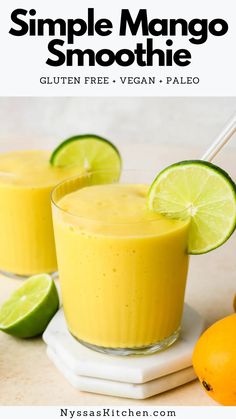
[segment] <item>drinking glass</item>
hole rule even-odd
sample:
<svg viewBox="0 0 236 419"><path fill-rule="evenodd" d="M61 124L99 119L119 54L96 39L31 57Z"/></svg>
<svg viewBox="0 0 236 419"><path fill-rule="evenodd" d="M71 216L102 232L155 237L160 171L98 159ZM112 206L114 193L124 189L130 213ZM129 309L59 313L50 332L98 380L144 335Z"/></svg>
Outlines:
<svg viewBox="0 0 236 419"><path fill-rule="evenodd" d="M175 220L168 220L174 227L158 234L158 228L164 219L147 220L143 223L129 221L121 223L117 221L97 220L75 214L61 207L60 200L67 195L79 189L97 184L111 184L116 181L111 172L94 172L71 178L59 184L52 193L53 220L59 273L65 317L69 330L74 337L86 346L100 352L118 355L143 354L156 352L164 349L172 344L178 339L180 332L188 265L187 244L189 224L189 219ZM137 184L150 184L154 177L152 173L145 171L123 171L120 183Z"/></svg>

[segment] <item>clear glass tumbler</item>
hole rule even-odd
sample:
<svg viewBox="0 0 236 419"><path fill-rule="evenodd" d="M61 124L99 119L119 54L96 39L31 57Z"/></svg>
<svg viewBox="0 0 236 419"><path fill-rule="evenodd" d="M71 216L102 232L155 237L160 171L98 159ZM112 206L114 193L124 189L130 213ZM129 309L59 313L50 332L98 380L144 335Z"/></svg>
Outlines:
<svg viewBox="0 0 236 419"><path fill-rule="evenodd" d="M60 206L61 198L79 189L97 184L114 182L112 174L100 173L88 173L64 181L55 188L52 194L53 218L59 273L64 310L68 328L72 335L83 344L97 351L120 355L153 353L168 347L179 338L188 266L187 243L189 220L168 220L168 229L163 228L163 219L148 220L141 223L130 220L121 223L114 220L109 223L106 218L97 220L75 214ZM138 171L124 171L119 183L138 184L149 184L154 179L151 173Z"/></svg>
<svg viewBox="0 0 236 419"><path fill-rule="evenodd" d="M53 188L61 181L78 173L78 168L74 167L55 167L50 164L50 160L51 152L44 150L21 150L0 152L0 268L0 272L8 276L23 277L44 272L51 273L57 271L57 264L52 220L51 203L50 197Z"/></svg>

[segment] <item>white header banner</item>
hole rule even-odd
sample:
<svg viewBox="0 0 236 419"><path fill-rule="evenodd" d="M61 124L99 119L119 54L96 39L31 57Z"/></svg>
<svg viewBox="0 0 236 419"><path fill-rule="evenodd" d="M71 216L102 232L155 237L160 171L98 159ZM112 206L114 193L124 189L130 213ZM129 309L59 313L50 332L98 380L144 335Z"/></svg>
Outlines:
<svg viewBox="0 0 236 419"><path fill-rule="evenodd" d="M146 2L139 0L112 2L108 0L95 1L77 0L52 0L43 2L39 0L13 0L1 3L0 10L0 36L2 48L2 55L0 81L0 96L198 96L236 96L235 69L235 44L236 36L235 13L235 0L217 0L213 2L202 0L193 3L186 0L160 2L153 0Z"/></svg>

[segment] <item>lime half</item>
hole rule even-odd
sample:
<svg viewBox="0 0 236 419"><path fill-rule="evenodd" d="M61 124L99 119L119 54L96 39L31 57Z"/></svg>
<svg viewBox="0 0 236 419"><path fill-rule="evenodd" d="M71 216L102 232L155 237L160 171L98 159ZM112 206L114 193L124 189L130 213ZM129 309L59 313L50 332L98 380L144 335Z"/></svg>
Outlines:
<svg viewBox="0 0 236 419"><path fill-rule="evenodd" d="M3 305L0 309L0 330L16 337L27 338L42 334L51 319L59 307L59 299L57 290L53 280L48 274L39 274L31 277L25 281L21 287L17 289Z"/></svg>
<svg viewBox="0 0 236 419"><path fill-rule="evenodd" d="M109 141L101 137L91 134L86 134L72 137L61 143L53 152L50 159L50 163L54 166L60 167L69 166L78 166L79 169L83 169L88 172L101 171L111 171L114 177L118 179L121 171L121 157L117 148Z"/></svg>
<svg viewBox="0 0 236 419"><path fill-rule="evenodd" d="M200 254L208 252L223 244L228 239L235 229L236 225L236 185L226 172L220 168L210 163L199 160L183 161L172 165L163 170L155 179L149 190L148 199L148 208L172 218L184 218L191 217L188 246L188 253L193 254Z"/></svg>

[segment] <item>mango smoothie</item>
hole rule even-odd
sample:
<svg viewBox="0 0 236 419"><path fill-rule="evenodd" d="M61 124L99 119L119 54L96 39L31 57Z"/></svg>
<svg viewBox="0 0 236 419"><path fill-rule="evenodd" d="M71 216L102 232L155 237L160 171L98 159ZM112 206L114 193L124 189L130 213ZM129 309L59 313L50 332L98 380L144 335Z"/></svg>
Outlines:
<svg viewBox="0 0 236 419"><path fill-rule="evenodd" d="M74 185L70 194L70 185L62 188L64 192L54 197L53 216L60 280L65 314L70 332L84 344L98 350L121 354L157 351L173 343L179 336L188 266L187 243L189 221L169 219L147 209L146 201L148 186L143 184L105 184L81 187L77 191Z"/></svg>
<svg viewBox="0 0 236 419"><path fill-rule="evenodd" d="M28 275L43 272L54 272L57 268L50 202L50 194L53 188L56 184L64 179L77 173L76 168L56 168L51 166L49 162L51 152L43 151L17 151L13 152L0 153L0 199L1 203L0 208L0 270L9 273L21 275Z"/></svg>

